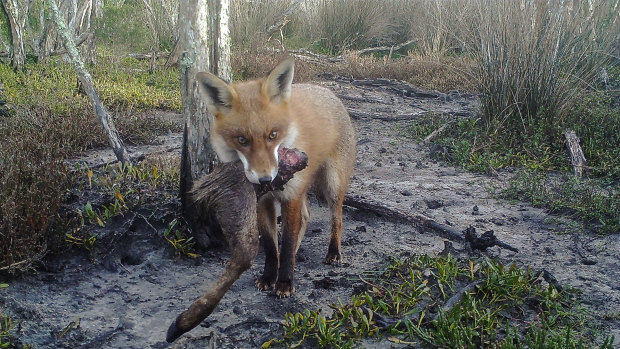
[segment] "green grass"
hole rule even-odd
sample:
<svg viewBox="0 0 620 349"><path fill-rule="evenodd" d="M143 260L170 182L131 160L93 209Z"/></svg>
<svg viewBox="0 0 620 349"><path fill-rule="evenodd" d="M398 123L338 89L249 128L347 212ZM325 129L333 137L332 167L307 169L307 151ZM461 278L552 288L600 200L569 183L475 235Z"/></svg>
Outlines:
<svg viewBox="0 0 620 349"><path fill-rule="evenodd" d="M17 324L12 318L2 312L0 308L0 349L28 349L33 347L28 345L24 345L18 346L15 342L15 337L13 333L15 328ZM0 283L0 292L5 288L9 287L9 285L4 283Z"/></svg>
<svg viewBox="0 0 620 349"><path fill-rule="evenodd" d="M316 310L305 310L297 314L286 313L283 336L264 343L263 347L282 345L293 347L354 348L360 340L378 340L437 348L592 348L591 341L603 341L599 348L612 348L613 338L595 338L588 332L590 315L579 304L579 295L576 290L568 289L560 290L544 281L540 273L484 258L479 260L458 260L451 256L431 257L426 254L393 259L381 274L362 277L367 286L365 291L355 295L345 304L332 305L332 314L327 316ZM448 300L456 300L450 307ZM462 298L451 298L460 293Z"/></svg>
<svg viewBox="0 0 620 349"><path fill-rule="evenodd" d="M119 58L110 53L104 48L99 48L97 58L98 64L87 67L93 77L95 86L103 102L109 109L114 110L120 108L131 110L143 110L158 109L179 111L181 107L180 97L179 78L178 72L174 69L159 69L149 72L149 60L137 60L129 57ZM0 75L4 84L4 92L7 102L17 107L29 105L50 104L56 108L52 110L60 115L75 111L76 107L88 103L87 97L83 94L78 93L75 69L69 64L63 62L59 59L50 59L46 64L28 63L23 71L14 72L8 65L0 65ZM158 66L162 65L164 61L158 61Z"/></svg>
<svg viewBox="0 0 620 349"><path fill-rule="evenodd" d="M530 201L534 206L547 208L552 212L566 215L590 223L590 227L595 227L599 231L605 233L615 233L620 231L620 188L617 183L610 183L604 180L588 179L580 179L571 175L561 175L549 176L543 172L521 170L509 181L509 185L500 195L505 198Z"/></svg>

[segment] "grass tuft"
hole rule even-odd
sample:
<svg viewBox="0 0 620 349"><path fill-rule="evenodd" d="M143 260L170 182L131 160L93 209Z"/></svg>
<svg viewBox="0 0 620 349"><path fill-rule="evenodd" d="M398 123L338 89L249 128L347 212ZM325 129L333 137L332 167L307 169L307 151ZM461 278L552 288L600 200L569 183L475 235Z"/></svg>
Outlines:
<svg viewBox="0 0 620 349"><path fill-rule="evenodd" d="M620 232L620 189L617 184L611 184L603 180L581 179L568 174L551 176L541 172L521 170L510 180L507 188L503 191L502 196L508 199L529 200L534 206L547 208L553 213L566 215L590 223L596 227L598 231L605 233L613 233Z"/></svg>

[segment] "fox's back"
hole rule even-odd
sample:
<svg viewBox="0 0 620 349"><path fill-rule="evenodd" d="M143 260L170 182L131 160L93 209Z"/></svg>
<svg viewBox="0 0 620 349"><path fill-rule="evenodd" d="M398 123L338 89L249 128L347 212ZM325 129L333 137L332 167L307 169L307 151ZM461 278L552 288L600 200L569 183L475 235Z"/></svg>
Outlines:
<svg viewBox="0 0 620 349"><path fill-rule="evenodd" d="M291 121L296 124L299 134L295 143L300 149L309 153L310 162L314 156L319 160L329 157L335 153L346 154L355 154L355 133L348 112L340 100L328 89L320 86L309 84L293 84L289 108L292 112L291 115L295 118Z"/></svg>

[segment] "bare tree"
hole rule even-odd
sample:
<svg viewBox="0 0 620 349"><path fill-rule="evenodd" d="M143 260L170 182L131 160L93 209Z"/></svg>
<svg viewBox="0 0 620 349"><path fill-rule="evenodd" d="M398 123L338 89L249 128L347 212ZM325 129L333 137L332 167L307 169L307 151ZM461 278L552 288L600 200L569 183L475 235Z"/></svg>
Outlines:
<svg viewBox="0 0 620 349"><path fill-rule="evenodd" d="M196 78L197 73L203 71L210 71L229 82L231 77L230 60L230 47L228 25L228 18L229 0L194 1L190 0L180 0L178 23L179 27L179 37L178 42L180 57L181 93L185 123L181 165L180 195L183 213L198 234L206 232L200 230L208 229L211 224L207 223L205 227L199 227L193 218L197 216L189 203L188 192L195 180L202 175L210 172L217 161L216 156L209 142L209 134L211 119L204 102L199 95Z"/></svg>

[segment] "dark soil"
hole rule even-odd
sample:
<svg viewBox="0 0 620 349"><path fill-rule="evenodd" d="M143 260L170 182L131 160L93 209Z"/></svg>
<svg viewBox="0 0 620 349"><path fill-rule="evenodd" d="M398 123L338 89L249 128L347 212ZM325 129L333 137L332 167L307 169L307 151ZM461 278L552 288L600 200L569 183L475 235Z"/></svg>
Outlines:
<svg viewBox="0 0 620 349"><path fill-rule="evenodd" d="M346 299L363 284L357 276L364 271L379 270L389 257L404 253L436 254L444 248L444 239L435 233L357 209L345 208L343 246L345 262L338 266L323 265L322 261L327 250L329 234L328 211L312 198L312 219L297 257L296 274L296 292L291 298L279 299L271 292L258 292L253 282L261 274L264 255L260 253L253 267L236 282L213 313L207 320L172 344L165 343L165 334L170 323L217 278L229 254L226 249L211 249L197 259L178 258L161 235L179 205L176 201L153 202L108 223L92 253L75 253L49 259L40 271L7 281L11 286L0 291L0 307L19 323L17 335L20 340L41 348L256 348L269 339L280 336L285 313L311 308L329 313L329 304ZM447 94L420 90L398 82L382 80L352 82L331 77L319 82L335 91L350 110L357 130L358 148L356 171L349 192L407 212L420 213L460 231L472 225L481 233L492 229L499 239L519 249L519 254L493 246L484 253L504 261L548 270L561 284L581 288L586 306L596 315L617 314L620 307L620 235L597 236L587 232L565 233L570 222L524 203L503 201L493 198L489 188L502 188L511 174L506 172L493 177L469 173L429 157L429 148L404 137L399 131L409 120L430 113L441 113L459 117L472 117L477 110L478 96L453 91ZM154 144L131 148L133 155L157 153L179 158L181 135L173 133ZM113 154L105 149L81 160L95 166L113 159ZM602 332L615 335L616 345L620 345L620 323L601 320ZM390 347L391 343L374 343L373 347ZM462 244L454 243L455 248L465 255Z"/></svg>

